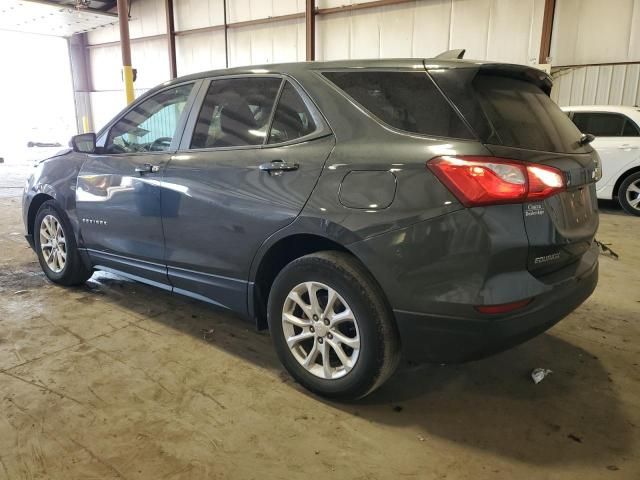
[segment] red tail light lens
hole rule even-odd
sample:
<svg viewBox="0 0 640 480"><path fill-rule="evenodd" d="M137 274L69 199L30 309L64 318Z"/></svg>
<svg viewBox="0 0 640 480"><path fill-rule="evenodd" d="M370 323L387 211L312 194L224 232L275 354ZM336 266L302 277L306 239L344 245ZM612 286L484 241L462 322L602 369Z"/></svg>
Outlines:
<svg viewBox="0 0 640 480"><path fill-rule="evenodd" d="M471 156L443 156L434 158L427 162L427 166L452 192L462 204L468 207L495 204L522 203L526 201L541 200L565 189L564 177L561 171L553 167L536 164L526 164L511 160L493 157Z"/></svg>

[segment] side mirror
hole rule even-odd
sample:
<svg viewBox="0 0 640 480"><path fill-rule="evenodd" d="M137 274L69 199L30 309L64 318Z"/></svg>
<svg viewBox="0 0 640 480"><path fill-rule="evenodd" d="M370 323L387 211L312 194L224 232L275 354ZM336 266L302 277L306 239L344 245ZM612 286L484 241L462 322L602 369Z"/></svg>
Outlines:
<svg viewBox="0 0 640 480"><path fill-rule="evenodd" d="M96 149L96 137L95 133L86 133L78 135L72 137L70 143L73 151L81 153L95 153Z"/></svg>

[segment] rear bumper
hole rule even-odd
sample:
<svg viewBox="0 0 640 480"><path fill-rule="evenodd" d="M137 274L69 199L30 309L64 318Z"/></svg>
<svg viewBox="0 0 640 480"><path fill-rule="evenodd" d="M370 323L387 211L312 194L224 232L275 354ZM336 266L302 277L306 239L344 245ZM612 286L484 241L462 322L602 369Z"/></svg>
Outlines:
<svg viewBox="0 0 640 480"><path fill-rule="evenodd" d="M598 251L594 244L575 262L545 276L535 276L526 269L530 246L524 223L521 205L500 205L484 208L464 209L349 245L349 249L367 266L381 287L395 315L405 356L411 360L443 363L456 362L477 358L518 344L548 329L580 305L594 290L598 277ZM525 307L510 313L492 315L479 313L473 306L502 305L526 299L534 299Z"/></svg>
<svg viewBox="0 0 640 480"><path fill-rule="evenodd" d="M534 299L530 305L514 314L495 316L485 315L486 319L473 318L436 316L414 312L394 310L402 342L403 353L407 359L419 362L455 363L480 358L512 347L538 335L550 328L572 312L590 296L596 287L598 279L598 260L593 261L588 253L582 262L591 262L590 267L579 276L552 286L548 293Z"/></svg>

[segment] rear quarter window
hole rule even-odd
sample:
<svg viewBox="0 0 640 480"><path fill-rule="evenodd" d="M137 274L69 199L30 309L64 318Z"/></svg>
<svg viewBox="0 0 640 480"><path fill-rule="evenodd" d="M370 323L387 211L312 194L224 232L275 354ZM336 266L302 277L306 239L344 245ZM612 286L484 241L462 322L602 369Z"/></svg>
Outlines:
<svg viewBox="0 0 640 480"><path fill-rule="evenodd" d="M425 72L354 71L342 72L323 72L324 76L380 121L396 129L421 135L470 139L474 136Z"/></svg>

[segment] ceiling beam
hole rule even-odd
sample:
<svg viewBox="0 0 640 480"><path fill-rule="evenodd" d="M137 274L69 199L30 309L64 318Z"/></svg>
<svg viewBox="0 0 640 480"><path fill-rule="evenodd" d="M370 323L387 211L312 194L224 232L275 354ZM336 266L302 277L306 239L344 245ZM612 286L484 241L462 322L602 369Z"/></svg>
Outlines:
<svg viewBox="0 0 640 480"><path fill-rule="evenodd" d="M71 9L75 9L75 0L64 0L60 1L52 0L26 0L30 3L34 3L58 8L63 7ZM83 12L94 13L98 15L106 15L110 16L117 17L116 13L107 12L107 11L101 8L94 8L91 7L79 9ZM111 3L114 7L116 3L114 0L113 2L105 0L106 1L102 3Z"/></svg>

